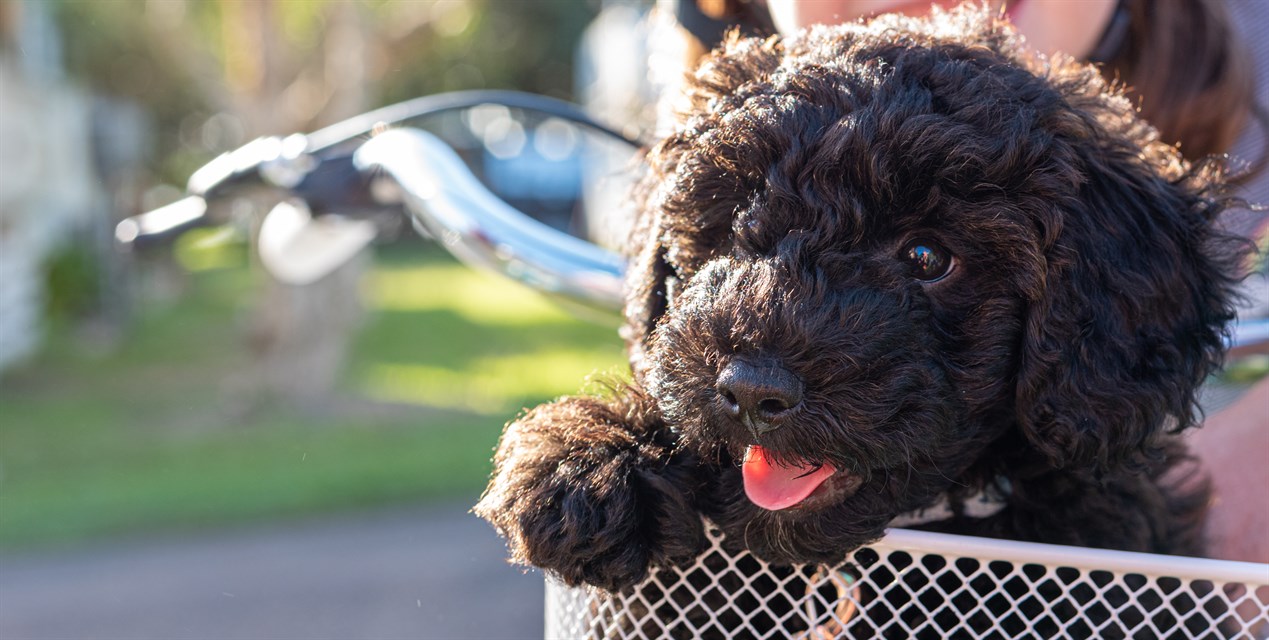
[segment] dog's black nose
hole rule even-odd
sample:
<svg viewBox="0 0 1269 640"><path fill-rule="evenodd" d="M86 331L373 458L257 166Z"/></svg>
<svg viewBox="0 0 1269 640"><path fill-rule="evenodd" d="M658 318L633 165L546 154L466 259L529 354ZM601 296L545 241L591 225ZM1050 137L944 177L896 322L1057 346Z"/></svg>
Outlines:
<svg viewBox="0 0 1269 640"><path fill-rule="evenodd" d="M778 428L787 413L801 402L803 386L797 376L777 364L767 361L758 362L737 358L728 363L719 374L716 388L728 412L742 422L755 437Z"/></svg>

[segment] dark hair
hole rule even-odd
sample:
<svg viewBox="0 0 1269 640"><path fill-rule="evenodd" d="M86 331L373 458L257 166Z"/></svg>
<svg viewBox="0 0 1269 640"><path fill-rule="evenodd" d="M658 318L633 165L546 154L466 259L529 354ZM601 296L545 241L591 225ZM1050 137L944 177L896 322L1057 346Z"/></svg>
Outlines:
<svg viewBox="0 0 1269 640"><path fill-rule="evenodd" d="M1223 0L1121 0L1118 11L1127 13L1127 30L1121 46L1106 61L1103 74L1126 83L1128 95L1138 98L1142 116L1160 131L1162 139L1170 143L1179 143L1183 154L1191 159L1228 151L1250 117L1265 118L1264 111L1254 105L1253 69L1250 55L1234 29ZM1259 158L1253 159L1257 167L1265 165L1266 153L1262 150Z"/></svg>

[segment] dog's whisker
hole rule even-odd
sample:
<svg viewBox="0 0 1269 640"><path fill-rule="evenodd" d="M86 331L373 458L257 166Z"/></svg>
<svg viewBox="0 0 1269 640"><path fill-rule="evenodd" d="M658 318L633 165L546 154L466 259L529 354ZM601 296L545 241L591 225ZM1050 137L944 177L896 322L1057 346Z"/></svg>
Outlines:
<svg viewBox="0 0 1269 640"><path fill-rule="evenodd" d="M908 494L914 468L912 461L911 449L908 441L905 438L902 442L904 454L904 464L905 474L903 494L906 495Z"/></svg>
<svg viewBox="0 0 1269 640"><path fill-rule="evenodd" d="M953 486L963 488L969 486L967 482L953 478L948 476L929 452L922 452L922 454L929 463L930 468L937 473L939 478Z"/></svg>

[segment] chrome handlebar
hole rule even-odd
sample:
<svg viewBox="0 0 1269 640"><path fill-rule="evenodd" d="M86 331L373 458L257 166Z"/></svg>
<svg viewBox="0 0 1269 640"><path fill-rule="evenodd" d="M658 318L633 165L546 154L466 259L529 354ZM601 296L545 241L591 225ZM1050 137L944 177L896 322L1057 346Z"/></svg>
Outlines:
<svg viewBox="0 0 1269 640"><path fill-rule="evenodd" d="M354 165L365 175L381 174L376 180L390 177L399 189L399 200L416 221L454 255L471 266L489 269L540 291L571 307L610 318L621 308L624 258L530 218L490 192L473 174L452 148L433 135L418 129L394 129L380 134L363 144L353 155ZM388 205L398 195L381 183L370 187Z"/></svg>

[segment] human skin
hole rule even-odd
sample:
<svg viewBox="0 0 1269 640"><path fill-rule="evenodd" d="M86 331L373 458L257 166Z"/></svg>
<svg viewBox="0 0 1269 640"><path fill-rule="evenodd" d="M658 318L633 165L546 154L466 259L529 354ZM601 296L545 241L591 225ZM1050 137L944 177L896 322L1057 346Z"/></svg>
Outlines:
<svg viewBox="0 0 1269 640"><path fill-rule="evenodd" d="M1198 456L1211 477L1214 498L1209 510L1206 528L1208 555L1221 559L1260 562L1269 562L1269 499L1266 490L1269 486L1269 378L1261 380L1231 406L1210 417L1202 428L1191 433L1189 442L1192 452Z"/></svg>
<svg viewBox="0 0 1269 640"><path fill-rule="evenodd" d="M1016 0L1007 2L992 2L1003 9L1034 49L1047 54L1062 52L1081 58L1091 53L1114 11L1116 0ZM768 0L768 5L778 29L785 34L813 24L833 24L885 13L925 14L935 5L949 8L961 3L957 0Z"/></svg>

